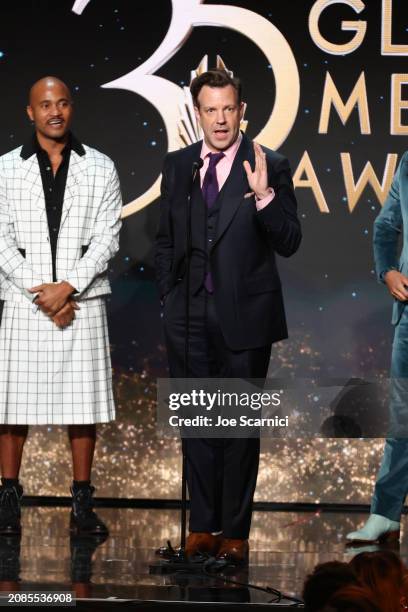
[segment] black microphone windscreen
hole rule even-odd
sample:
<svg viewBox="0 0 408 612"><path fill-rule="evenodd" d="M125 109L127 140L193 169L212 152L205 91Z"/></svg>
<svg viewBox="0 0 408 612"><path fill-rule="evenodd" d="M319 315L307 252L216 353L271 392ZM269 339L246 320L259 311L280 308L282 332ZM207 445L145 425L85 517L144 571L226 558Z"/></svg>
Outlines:
<svg viewBox="0 0 408 612"><path fill-rule="evenodd" d="M204 163L203 159L199 158L198 160L193 163L193 170L197 170L201 169Z"/></svg>

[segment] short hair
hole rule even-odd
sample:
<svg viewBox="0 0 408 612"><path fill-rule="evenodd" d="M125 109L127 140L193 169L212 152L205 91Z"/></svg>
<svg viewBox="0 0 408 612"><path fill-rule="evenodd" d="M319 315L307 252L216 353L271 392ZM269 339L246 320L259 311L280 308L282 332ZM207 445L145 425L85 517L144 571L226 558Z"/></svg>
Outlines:
<svg viewBox="0 0 408 612"><path fill-rule="evenodd" d="M303 596L306 612L314 612L323 608L327 603L331 596L339 589L345 586L358 584L358 580L355 573L348 563L337 561L332 561L317 565L314 569L312 574L308 575L304 583L303 592Z"/></svg>
<svg viewBox="0 0 408 612"><path fill-rule="evenodd" d="M209 70L194 78L190 85L190 90L193 100L194 105L198 108L199 107L198 98L200 91L204 85L214 88L222 88L230 85L235 89L237 96L238 104L240 104L242 100L242 87L241 82L238 78L230 76L230 75L226 70L220 69L216 69L212 70Z"/></svg>

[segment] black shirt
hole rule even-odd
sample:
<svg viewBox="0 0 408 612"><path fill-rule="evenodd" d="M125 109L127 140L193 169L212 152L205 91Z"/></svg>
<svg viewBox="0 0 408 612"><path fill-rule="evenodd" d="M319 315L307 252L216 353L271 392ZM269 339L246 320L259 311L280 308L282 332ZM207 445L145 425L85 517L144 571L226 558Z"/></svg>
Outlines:
<svg viewBox="0 0 408 612"><path fill-rule="evenodd" d="M36 153L41 175L45 201L47 217L50 244L52 257L53 281L57 281L56 270L56 260L57 244L62 212L67 178L71 152L72 149L80 156L84 155L85 151L81 143L71 134L67 143L62 152L62 161L55 175L53 174L52 167L48 154L44 149L42 149L35 134L34 134L30 141L23 146L21 153L22 159L27 159Z"/></svg>

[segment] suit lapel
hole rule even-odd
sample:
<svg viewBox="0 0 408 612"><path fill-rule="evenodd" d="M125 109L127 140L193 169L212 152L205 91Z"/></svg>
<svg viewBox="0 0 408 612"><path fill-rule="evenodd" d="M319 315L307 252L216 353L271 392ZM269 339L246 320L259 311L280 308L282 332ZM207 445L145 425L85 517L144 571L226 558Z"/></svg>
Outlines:
<svg viewBox="0 0 408 612"><path fill-rule="evenodd" d="M29 159L23 161L23 181L30 183L29 191L31 200L39 211L41 217L45 216L46 211L44 194L41 175L38 162L36 155L32 155Z"/></svg>
<svg viewBox="0 0 408 612"><path fill-rule="evenodd" d="M71 150L68 172L65 190L63 206L60 226L61 228L73 203L78 196L80 184L86 169L87 165L86 155L80 156L73 150Z"/></svg>
<svg viewBox="0 0 408 612"><path fill-rule="evenodd" d="M216 237L212 248L213 249L232 221L239 207L244 200L244 196L248 188L248 183L245 170L243 166L243 161L248 160L253 168L254 159L254 155L251 149L250 141L244 134L241 144L237 152L228 177L221 191L220 196L222 199Z"/></svg>

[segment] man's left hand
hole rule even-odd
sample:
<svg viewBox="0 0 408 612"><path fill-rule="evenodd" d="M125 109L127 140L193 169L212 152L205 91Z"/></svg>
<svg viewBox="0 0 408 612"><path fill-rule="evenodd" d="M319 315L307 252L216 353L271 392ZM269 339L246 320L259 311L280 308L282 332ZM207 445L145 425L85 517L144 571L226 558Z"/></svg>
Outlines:
<svg viewBox="0 0 408 612"><path fill-rule="evenodd" d="M76 302L70 298L60 311L52 317L52 319L56 326L62 329L66 327L71 324L75 317L75 311L80 309Z"/></svg>
<svg viewBox="0 0 408 612"><path fill-rule="evenodd" d="M29 289L29 292L34 294L38 292L38 296L33 302L46 314L51 317L52 317L63 308L71 294L75 291L75 288L71 286L68 282L64 281L57 283L45 283Z"/></svg>
<svg viewBox="0 0 408 612"><path fill-rule="evenodd" d="M254 142L255 164L255 168L253 172L248 161L244 161L243 163L247 176L249 186L259 200L264 198L270 195L271 191L268 186L268 177L267 170L266 155L259 144Z"/></svg>

